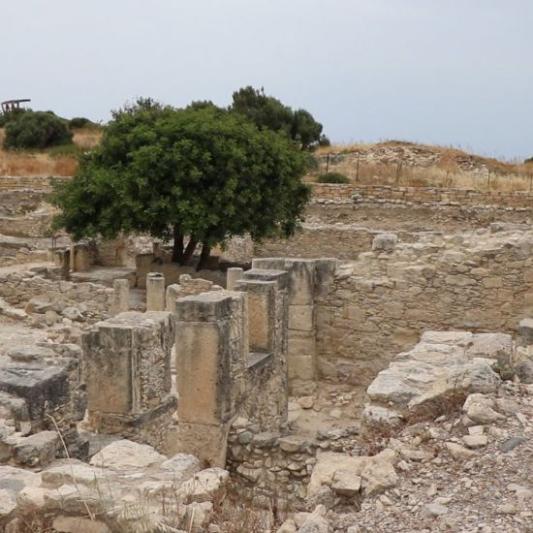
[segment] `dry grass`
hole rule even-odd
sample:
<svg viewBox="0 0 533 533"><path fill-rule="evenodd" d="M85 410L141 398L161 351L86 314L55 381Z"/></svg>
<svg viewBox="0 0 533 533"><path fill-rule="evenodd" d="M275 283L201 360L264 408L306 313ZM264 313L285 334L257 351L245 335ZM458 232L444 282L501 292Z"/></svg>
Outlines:
<svg viewBox="0 0 533 533"><path fill-rule="evenodd" d="M478 191L515 192L533 192L533 164L515 164L469 154L456 148L424 145L394 141L389 141L373 145L365 144L325 147L318 150L317 155L321 156L317 174L326 170L345 174L354 184L420 187L433 187L474 190ZM313 182L317 177L313 174L309 179ZM326 154L334 156L327 161ZM368 161L368 154L372 155L372 161ZM419 158L421 164L415 164ZM345 157L334 157L340 155Z"/></svg>
<svg viewBox="0 0 533 533"><path fill-rule="evenodd" d="M73 140L74 144L82 149L87 150L94 148L98 145L102 137L102 130L98 128L83 128L74 130Z"/></svg>
<svg viewBox="0 0 533 533"><path fill-rule="evenodd" d="M93 148L99 143L102 135L101 130L96 128L85 128L74 131L74 147L55 147L46 151L4 150L2 147L5 132L0 128L0 176L46 177L51 176L73 176L77 169L77 154L81 151Z"/></svg>

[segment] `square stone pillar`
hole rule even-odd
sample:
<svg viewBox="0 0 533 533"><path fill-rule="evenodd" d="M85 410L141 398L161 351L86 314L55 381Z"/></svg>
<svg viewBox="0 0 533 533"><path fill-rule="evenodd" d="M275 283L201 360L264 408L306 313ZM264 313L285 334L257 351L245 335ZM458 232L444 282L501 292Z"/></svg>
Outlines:
<svg viewBox="0 0 533 533"><path fill-rule="evenodd" d="M146 307L147 311L165 311L165 278L163 274L156 272L152 272L147 275L146 282Z"/></svg>
<svg viewBox="0 0 533 533"><path fill-rule="evenodd" d="M125 438L149 444L161 450L166 448L167 433L172 423L172 415L176 407L176 399L171 393L170 353L174 339L174 331L172 315L166 312L126 312L96 324L91 331L82 335L84 378L87 388L89 423L95 431L120 435Z"/></svg>
<svg viewBox="0 0 533 533"><path fill-rule="evenodd" d="M246 400L241 407L241 412L251 421L258 424L262 431L282 431L287 427L288 413L288 382L287 363L288 331L288 300L287 295L288 277L287 272L278 270L253 269L246 272L243 278L237 284L237 289L246 293L248 300L248 315L250 346L250 354L248 363Z"/></svg>
<svg viewBox="0 0 533 533"><path fill-rule="evenodd" d="M248 328L245 296L241 292L215 291L177 299L175 312L176 334L176 365L179 421L176 447L173 452L193 453L213 466L225 466L226 444L229 425L245 392L245 376L248 347Z"/></svg>
<svg viewBox="0 0 533 533"><path fill-rule="evenodd" d="M234 290L238 281L243 277L244 270L239 267L232 267L227 269L226 274L226 290Z"/></svg>
<svg viewBox="0 0 533 533"><path fill-rule="evenodd" d="M332 277L337 263L335 259L310 259L263 258L252 260L252 270L270 269L285 270L288 274L288 303L289 307L288 330L288 370L290 390L293 395L305 395L314 392L317 378L316 343L316 299L323 293Z"/></svg>
<svg viewBox="0 0 533 533"><path fill-rule="evenodd" d="M125 312L129 310L129 298L130 288L128 279L115 279L113 282L113 290L112 313L118 313Z"/></svg>

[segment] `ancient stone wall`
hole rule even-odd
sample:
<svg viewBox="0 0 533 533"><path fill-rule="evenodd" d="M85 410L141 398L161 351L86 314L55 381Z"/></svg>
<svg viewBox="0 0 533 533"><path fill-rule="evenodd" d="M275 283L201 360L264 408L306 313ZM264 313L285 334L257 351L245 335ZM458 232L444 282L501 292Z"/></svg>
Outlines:
<svg viewBox="0 0 533 533"><path fill-rule="evenodd" d="M382 248L361 254L357 261L344 265L337 270L332 290L317 301L317 351L320 376L349 380L353 384L366 387L374 375L387 364L392 356L413 346L424 330L448 330L459 329L477 332L491 331L514 332L520 320L533 312L533 235L531 231L523 233L478 231L477 233L452 236L414 244L400 244L391 252Z"/></svg>
<svg viewBox="0 0 533 533"><path fill-rule="evenodd" d="M489 207L494 206L499 208L528 209L533 209L533 194L529 192L486 192L464 189L449 189L429 187L414 187L366 186L351 184L312 184L313 190L313 202L328 201L339 203L366 202L420 204L432 204Z"/></svg>
<svg viewBox="0 0 533 533"><path fill-rule="evenodd" d="M172 416L176 407L176 397L171 392L170 356L174 337L173 319L169 312L125 312L95 325L93 329L82 336L83 374L87 389L89 423L94 431L121 436L138 442L150 444L160 450L165 450L168 443L168 435L172 425Z"/></svg>
<svg viewBox="0 0 533 533"><path fill-rule="evenodd" d="M108 313L111 307L113 296L113 289L92 283L76 283L45 278L34 272L11 272L0 276L0 297L6 300L10 305L17 306L31 305L31 310L44 313L48 309L60 311L70 305L81 306L88 312L98 315Z"/></svg>

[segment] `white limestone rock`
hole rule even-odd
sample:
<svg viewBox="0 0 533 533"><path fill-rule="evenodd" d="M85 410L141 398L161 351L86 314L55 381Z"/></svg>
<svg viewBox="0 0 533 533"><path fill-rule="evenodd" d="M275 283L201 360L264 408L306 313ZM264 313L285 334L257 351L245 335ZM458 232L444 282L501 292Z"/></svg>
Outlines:
<svg viewBox="0 0 533 533"><path fill-rule="evenodd" d="M386 449L374 456L350 456L333 452L324 452L319 454L311 475L310 481L307 488L307 495L309 499L317 494L323 485L332 486L337 472L342 471L342 477L350 475L360 477L362 490L365 495L376 494L397 484L398 478L393 465L397 458L396 453L392 450Z"/></svg>
<svg viewBox="0 0 533 533"><path fill-rule="evenodd" d="M500 377L491 368L496 362L495 355L504 353L512 348L507 335L474 334L467 332L427 332L422 335L421 341L412 350L398 355L388 368L380 372L367 390L368 394L372 401L382 403L391 403L403 409L410 408L446 397L456 391L483 392L493 392L501 381ZM490 357L478 357L483 354Z"/></svg>
<svg viewBox="0 0 533 533"><path fill-rule="evenodd" d="M165 456L160 454L151 446L140 444L125 439L114 442L105 447L92 457L90 464L104 468L110 468L116 470L129 470L142 469L154 466L158 466L167 460Z"/></svg>
<svg viewBox="0 0 533 533"><path fill-rule="evenodd" d="M479 393L475 393L468 396L463 406L463 410L470 420L477 424L490 424L504 419L505 417L494 409L496 403L493 399Z"/></svg>
<svg viewBox="0 0 533 533"><path fill-rule="evenodd" d="M24 469L7 466L0 466L0 519L8 516L17 508L17 497L18 493L27 487L37 487L40 481L40 476L37 474Z"/></svg>

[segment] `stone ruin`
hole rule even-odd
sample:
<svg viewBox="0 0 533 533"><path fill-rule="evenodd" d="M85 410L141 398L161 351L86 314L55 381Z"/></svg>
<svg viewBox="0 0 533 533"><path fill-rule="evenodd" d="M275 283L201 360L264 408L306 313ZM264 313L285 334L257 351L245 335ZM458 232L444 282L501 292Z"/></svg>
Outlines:
<svg viewBox="0 0 533 533"><path fill-rule="evenodd" d="M219 502L230 495L262 514L260 531L353 533L371 529L381 520L378 531L414 531L418 519L425 529L473 527L473 514L455 508L461 489L449 496L438 495L459 482L453 477L417 496L424 504L416 504L409 495L453 460L485 473L501 489L492 516L500 530L527 531L532 493L522 475L512 473L512 458L524 461L526 473L532 439L533 325L533 239L530 227L495 223L487 229L446 235L430 233L408 242L390 232L378 232L354 260L283 258L255 258L250 269L229 268L224 285L186 275L167 279L162 271L147 272L142 290L119 270L107 286L96 281L65 280L67 255L53 266L0 272L0 315L3 343L0 348L0 523L6 532L25 531L24 516L33 513L57 531L135 531L136 524L146 521L146 532L169 526L186 531L225 531ZM83 248L68 254L68 273L85 269ZM398 513L416 517L396 530ZM504 476L487 466L490 457L498 461ZM513 488L501 485L511 475Z"/></svg>

